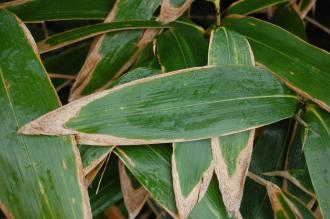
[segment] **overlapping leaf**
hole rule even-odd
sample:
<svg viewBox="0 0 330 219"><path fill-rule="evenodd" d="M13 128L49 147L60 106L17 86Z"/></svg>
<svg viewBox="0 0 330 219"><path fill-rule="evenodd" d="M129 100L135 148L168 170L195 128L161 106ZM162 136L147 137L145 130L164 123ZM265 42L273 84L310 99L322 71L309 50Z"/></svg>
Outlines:
<svg viewBox="0 0 330 219"><path fill-rule="evenodd" d="M306 115L305 113L304 120L307 122L308 126L304 132L305 132L303 148L306 161L307 165L314 188L316 194L320 205L321 213L325 219L330 216L330 202L328 193L328 189L330 181L330 174L328 170L329 165L330 147L330 115L326 112L314 105L308 105Z"/></svg>
<svg viewBox="0 0 330 219"><path fill-rule="evenodd" d="M271 6L285 2L288 2L288 0L239 0L231 5L227 10L227 14L236 14L247 15L261 10Z"/></svg>
<svg viewBox="0 0 330 219"><path fill-rule="evenodd" d="M196 141L177 143L173 143L172 166L173 187L176 200L176 205L178 209L178 213L181 218L187 218L194 207L203 197L207 189L213 174L212 156L210 140L199 140L201 141ZM192 28L183 30L177 29L172 29L162 34L156 40L157 54L163 70L166 71L182 69L197 66L202 66L207 64L207 44L201 33ZM168 45L171 45L171 50L168 49Z"/></svg>
<svg viewBox="0 0 330 219"><path fill-rule="evenodd" d="M21 19L26 22L35 22L49 20L81 19L102 19L106 17L111 8L115 1L113 0L92 0L94 1L86 0L60 0L56 1L52 0L14 0L6 3L0 4L0 8L4 7L17 15Z"/></svg>
<svg viewBox="0 0 330 219"><path fill-rule="evenodd" d="M262 68L247 66L236 65L224 67L200 67L182 70L157 76L150 77L125 84L106 91L97 93L73 102L32 122L21 129L21 133L30 134L62 135L77 134L78 140L81 144L112 145L117 144L122 145L186 141L224 135L250 129L290 117L294 114L298 98L288 90L269 72Z"/></svg>
<svg viewBox="0 0 330 219"><path fill-rule="evenodd" d="M281 28L266 22L254 18L246 17L234 17L225 19L222 23L232 29L246 36L250 43L257 63L265 66L279 77L292 89L302 96L315 102L328 111L330 111L330 95L324 90L329 90L330 86L329 67L330 69L330 57L329 53L311 45Z"/></svg>
<svg viewBox="0 0 330 219"><path fill-rule="evenodd" d="M71 137L23 136L17 134L17 130L21 125L30 121L44 113L60 106L58 99L35 50L34 43L30 34L22 22L17 20L15 16L9 12L1 9L0 14L1 25L0 32L1 41L0 46L0 117L1 121L0 132L0 175L2 179L0 183L0 207L8 218L91 218L87 192L83 184L83 177L81 161L75 143Z"/></svg>

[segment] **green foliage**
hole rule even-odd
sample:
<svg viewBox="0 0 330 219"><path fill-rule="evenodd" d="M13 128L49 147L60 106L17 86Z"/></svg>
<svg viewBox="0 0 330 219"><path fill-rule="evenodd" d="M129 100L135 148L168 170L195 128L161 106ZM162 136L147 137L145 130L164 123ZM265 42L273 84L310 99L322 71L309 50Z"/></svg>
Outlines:
<svg viewBox="0 0 330 219"><path fill-rule="evenodd" d="M330 162L330 53L313 45L314 41L307 30L309 22L328 32L310 17L315 0L290 1L286 0L240 0L235 2L227 0L92 0L14 0L0 2L0 218L50 218L54 219L89 218L151 218L210 219L229 218L330 218Z"/></svg>

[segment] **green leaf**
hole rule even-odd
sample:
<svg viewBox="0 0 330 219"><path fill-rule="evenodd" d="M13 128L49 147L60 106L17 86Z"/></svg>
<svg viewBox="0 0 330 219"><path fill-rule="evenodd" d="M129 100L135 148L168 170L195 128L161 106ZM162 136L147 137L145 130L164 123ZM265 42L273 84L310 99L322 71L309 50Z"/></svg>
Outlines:
<svg viewBox="0 0 330 219"><path fill-rule="evenodd" d="M96 38L93 43L94 46L91 49L83 67L79 73L71 91L71 99L73 100L85 95L90 94L99 89L103 89L109 86L109 83L120 76L132 63L131 57L136 55L136 54L140 48L138 44L140 39L143 35L143 30L131 30L129 31L125 31L109 33ZM114 22L138 20L150 20L160 4L160 0L134 0L130 1L122 0L118 0L112 10L109 14L105 22Z"/></svg>
<svg viewBox="0 0 330 219"><path fill-rule="evenodd" d="M0 33L1 42L0 47L1 54L0 59L0 118L1 122L0 131L0 178L0 207L5 213L8 218L90 218L90 210L87 193L83 183L83 174L81 168L81 161L73 137L51 137L41 136L35 137L18 135L17 130L20 126L51 110L60 106L58 98L34 49L31 35L21 21L17 20L15 16L7 11L0 9L0 20L1 24Z"/></svg>
<svg viewBox="0 0 330 219"><path fill-rule="evenodd" d="M116 147L114 151L118 157L122 160L125 165L136 178L145 188L156 201L173 216L176 215L177 209L175 203L172 181L171 170L171 147L168 147L168 145L146 145L144 146L138 146Z"/></svg>
<svg viewBox="0 0 330 219"><path fill-rule="evenodd" d="M167 147L170 145L146 145L144 146L137 146L117 147L114 151L125 164L131 172L157 202L173 216L177 216L177 212L174 195L171 172L171 147ZM208 218L215 219L227 218L220 195L216 181L213 179L210 184L208 190L203 198L196 206L191 213L190 219Z"/></svg>
<svg viewBox="0 0 330 219"><path fill-rule="evenodd" d="M109 160L108 165L103 168L105 168L104 173L101 171L99 172L90 186L88 192L89 190L90 201L92 210L93 218L102 213L106 208L110 207L110 205L115 203L122 199L122 195L119 178L118 171L118 158L115 156L110 156Z"/></svg>
<svg viewBox="0 0 330 219"><path fill-rule="evenodd" d="M143 50L140 54L136 61L132 67L132 69L138 68L141 67L145 67L155 69L160 69L160 66L156 57L153 51L153 44L151 43L149 43Z"/></svg>
<svg viewBox="0 0 330 219"><path fill-rule="evenodd" d="M179 212L180 217L187 218L197 203L203 198L208 187L213 174L213 170L212 153L210 139L205 140L193 141L189 142L175 143L173 144L172 167L172 171L173 183L177 207ZM207 209L202 209L205 211Z"/></svg>
<svg viewBox="0 0 330 219"><path fill-rule="evenodd" d="M262 10L263 9L279 4L284 2L288 2L290 0L239 0L231 5L227 10L227 14L237 14L246 15L254 13Z"/></svg>
<svg viewBox="0 0 330 219"><path fill-rule="evenodd" d="M89 0L56 0L58 1L50 0L15 0L9 2L0 4L0 8L4 7L17 15L21 19L26 22L38 22L48 20L57 20L80 19L104 19L107 15L115 1L113 0L93 0L92 2Z"/></svg>
<svg viewBox="0 0 330 219"><path fill-rule="evenodd" d="M294 197L281 191L279 187L272 183L268 182L266 188L267 186L267 191L272 204L272 206L274 213L274 218L279 219L295 219L297 218L312 219L316 218L310 210L297 199Z"/></svg>
<svg viewBox="0 0 330 219"><path fill-rule="evenodd" d="M223 67L198 67L145 78L102 92L97 93L73 102L40 118L22 128L19 132L27 134L65 135L74 133L78 135L78 140L80 144L113 145L123 145L168 142L176 142L207 138L239 132L272 123L290 117L294 114L298 99L265 69L251 66L233 66Z"/></svg>
<svg viewBox="0 0 330 219"><path fill-rule="evenodd" d="M304 40L307 41L307 35L305 29L305 25L303 21L297 11L292 8L291 5L284 5L275 12L273 19L274 23L278 25L299 37Z"/></svg>
<svg viewBox="0 0 330 219"><path fill-rule="evenodd" d="M184 23L180 23L172 22L174 23L164 25L159 22L155 21L139 20L133 21L123 21L107 23L102 23L91 25L81 27L73 29L60 33L53 35L38 43L38 48L40 53L51 51L89 38L102 34L106 33L122 31L126 30L151 29L174 28L180 28L188 27Z"/></svg>
<svg viewBox="0 0 330 219"><path fill-rule="evenodd" d="M309 126L305 128L308 135L305 136L304 147L303 149L311 179L317 196L323 217L326 218L330 217L330 197L328 194L328 190L330 183L330 170L329 172L330 162L329 158L330 156L330 115L326 112L316 106L312 105L308 105L306 114L303 118Z"/></svg>
<svg viewBox="0 0 330 219"><path fill-rule="evenodd" d="M113 149L115 147L105 147L93 146L81 145L80 144L79 149L81 155L82 163L83 161L84 173L85 175L89 174L97 165L101 163Z"/></svg>
<svg viewBox="0 0 330 219"><path fill-rule="evenodd" d="M219 182L219 186L227 211L230 216L240 217L239 211L243 193L244 185L252 153L254 135L255 131L253 130L234 134L218 138L219 137L212 138L212 149L215 171ZM237 64L254 66L254 58L249 43L245 37L233 31L229 31L224 28L219 28L211 32L208 59L208 64L221 66L224 65L233 65Z"/></svg>
<svg viewBox="0 0 330 219"><path fill-rule="evenodd" d="M329 53L311 45L281 28L266 22L254 18L246 17L239 18L228 18L222 21L225 26L246 36L250 43L257 63L265 66L284 81L286 85L298 93L298 94L315 102L328 111L330 111L330 96L325 92L330 86L330 78L329 74L330 64L330 58Z"/></svg>
<svg viewBox="0 0 330 219"><path fill-rule="evenodd" d="M207 42L203 37L203 33L193 28L188 28L182 29L174 28L176 29L171 29L158 36L156 39L157 52L162 69L166 72L171 71L187 68L198 66L202 66L207 64ZM171 49L168 49L170 45Z"/></svg>
<svg viewBox="0 0 330 219"><path fill-rule="evenodd" d="M209 47L208 57L208 61L209 65L219 65L217 66L226 65L236 65L234 64L243 65L254 65L254 59L252 51L250 46L246 38L236 32L228 30L222 27L214 30L212 30Z"/></svg>
<svg viewBox="0 0 330 219"><path fill-rule="evenodd" d="M283 169L283 165L285 158L286 143L288 139L290 133L289 124L287 120L272 124L259 131L261 132L257 138L253 148L253 152L251 161L250 166L250 171L258 173L269 171L278 170ZM272 218L273 214L269 200L267 196L267 192L264 186L260 185L248 178L247 179L245 185L243 198L242 203L240 210L242 214L243 218L252 219L257 219Z"/></svg>
<svg viewBox="0 0 330 219"><path fill-rule="evenodd" d="M178 213L181 218L187 218L194 207L203 197L207 189L213 174L212 155L210 140L201 140L199 141L185 142L173 144L172 164L172 174L174 190L176 201L176 205L178 209ZM171 29L157 37L156 45L158 54L157 55L164 71L176 70L196 66L202 66L207 64L207 44L202 33L192 28L186 29ZM170 44L171 49L168 48Z"/></svg>

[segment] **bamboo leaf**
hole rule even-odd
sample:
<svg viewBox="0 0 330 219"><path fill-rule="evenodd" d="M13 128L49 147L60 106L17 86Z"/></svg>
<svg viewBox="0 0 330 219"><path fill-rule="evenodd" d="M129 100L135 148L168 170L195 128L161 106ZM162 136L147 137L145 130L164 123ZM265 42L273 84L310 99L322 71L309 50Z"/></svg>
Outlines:
<svg viewBox="0 0 330 219"><path fill-rule="evenodd" d="M309 126L305 128L308 134L304 138L304 145L303 147L307 165L310 175L320 206L321 213L325 219L330 216L330 202L327 188L329 188L330 178L329 166L330 166L329 160L330 152L330 118L329 114L316 106L310 104L307 108L307 112L303 118Z"/></svg>
<svg viewBox="0 0 330 219"><path fill-rule="evenodd" d="M226 18L222 23L229 28L238 32L246 36L250 43L257 63L265 66L284 81L286 85L302 96L315 102L328 111L330 111L330 96L325 92L330 86L330 79L329 74L330 62L329 53L311 45L281 28L266 22L254 18L246 17Z"/></svg>
<svg viewBox="0 0 330 219"><path fill-rule="evenodd" d="M122 147L116 147L115 152L131 172L150 194L162 207L174 217L177 216L177 212L173 188L171 172L171 148L166 145L148 145L144 146ZM208 218L215 219L228 218L225 211L218 188L216 181L213 179L210 184L208 190L203 198L196 206L189 217L191 219Z"/></svg>
<svg viewBox="0 0 330 219"><path fill-rule="evenodd" d="M126 145L165 142L178 142L219 136L251 129L290 117L294 114L298 99L278 81L266 69L250 66L229 66L225 67L200 67L182 70L138 80L101 92L79 99L32 122L23 127L20 132L26 134L35 134L58 135L77 134L79 143L93 145Z"/></svg>
<svg viewBox="0 0 330 219"><path fill-rule="evenodd" d="M174 191L178 213L180 218L187 218L197 203L199 201L203 198L213 174L212 156L210 140L201 140L199 141L185 142L173 144L172 164L172 174ZM157 39L156 45L160 62L164 71L182 69L195 66L201 66L207 64L207 44L201 33L191 28L183 30L177 29L172 29L160 35ZM171 50L167 49L170 44L171 46Z"/></svg>
<svg viewBox="0 0 330 219"><path fill-rule="evenodd" d="M279 4L284 2L288 2L290 0L239 0L231 5L227 10L227 14L237 14L246 15L254 13L262 10L263 9Z"/></svg>
<svg viewBox="0 0 330 219"><path fill-rule="evenodd" d="M124 32L120 35L112 36L109 34L95 41L95 48L94 48L77 78L77 80L73 87L71 95L72 100L84 95L90 94L96 90L104 90L117 78L125 72L136 60L136 59L146 45L150 43L158 32L158 30L150 29L142 33L137 31L129 34ZM124 0L120 0L116 2L115 9L110 13L106 21L111 21L141 19L150 20L153 14L160 3L160 0L155 1L149 0L138 0L130 2L131 6ZM160 14L157 20L164 24L170 23L182 15L192 2L192 0L186 0L183 4L178 7L172 4L170 0L163 0L161 7ZM132 10L128 18L127 16L127 8ZM140 13L139 7L143 8L144 13Z"/></svg>
<svg viewBox="0 0 330 219"><path fill-rule="evenodd" d="M57 20L80 19L104 19L107 15L113 5L115 1L113 0L94 0L92 5L90 0L60 0L56 1L50 0L15 0L0 4L0 8L5 8L16 14L19 18L26 22L37 22L49 20Z"/></svg>
<svg viewBox="0 0 330 219"><path fill-rule="evenodd" d="M122 31L127 30L151 29L176 28L183 28L189 26L184 23L178 23L174 22L170 24L165 25L159 22L155 21L140 21L136 20L134 21L123 21L107 23L102 23L80 27L57 34L51 36L42 41L37 44L38 45L39 53L43 53L57 49L95 36L106 33Z"/></svg>
<svg viewBox="0 0 330 219"><path fill-rule="evenodd" d="M138 43L143 34L143 30L132 30L130 31L124 31L116 33L110 33L102 35L94 39L93 45L85 62L79 73L71 91L70 98L72 100L91 93L103 87L108 87L111 80L120 76L134 62L129 60L139 49ZM160 0L135 0L127 2L126 0L118 0L104 22L114 22L138 20L151 20L152 16L160 4ZM140 13L142 9L144 13Z"/></svg>
<svg viewBox="0 0 330 219"><path fill-rule="evenodd" d="M71 137L21 136L16 133L18 127L34 119L44 113L60 106L57 96L37 55L32 37L22 22L17 20L15 16L6 10L0 9L0 16L1 25L0 32L1 41L0 46L0 119L2 123L0 130L0 165L0 177L7 180L0 180L0 208L4 208L8 218L91 218L87 192L83 183L82 165L75 142Z"/></svg>
<svg viewBox="0 0 330 219"><path fill-rule="evenodd" d="M89 188L90 201L92 210L93 217L95 218L113 204L123 199L121 190L118 169L118 160L116 156L111 156L109 160L108 165L103 168L106 168L104 172L99 172L92 183Z"/></svg>
<svg viewBox="0 0 330 219"><path fill-rule="evenodd" d="M82 145L78 147L81 155L82 160L84 169L84 174L86 175L90 173L98 164L107 157L109 153L111 153L114 147L113 146L109 147L104 147L92 146Z"/></svg>
<svg viewBox="0 0 330 219"><path fill-rule="evenodd" d="M171 29L160 35L156 38L156 42L157 52L162 69L166 72L171 71L187 68L206 65L207 61L207 41L203 38L203 34L197 30L192 28L188 28L182 29L174 28L176 29ZM171 49L168 49L169 45L171 46Z"/></svg>
<svg viewBox="0 0 330 219"><path fill-rule="evenodd" d="M274 211L274 218L279 219L285 218L290 219L302 218L307 219L307 218L314 219L315 217L311 211L298 200L292 196L283 192L282 191L278 186L270 182L268 182L266 186L269 197L272 204L272 207Z"/></svg>
<svg viewBox="0 0 330 219"><path fill-rule="evenodd" d="M286 143L290 134L289 122L285 120L265 127L260 130L257 130L255 144L254 142L252 158L250 164L250 171L258 173L282 169L285 158ZM265 187L248 178L247 178L244 189L244 193L242 203L240 210L242 214L243 218L273 218L273 212L268 198L267 197L267 192ZM273 182L276 179L269 179Z"/></svg>
<svg viewBox="0 0 330 219"><path fill-rule="evenodd" d="M208 139L206 140L193 141L189 142L175 143L173 144L172 167L172 173L174 190L178 211L181 218L187 218L195 206L204 196L209 184L212 177L213 173L212 153L210 145L210 140Z"/></svg>
<svg viewBox="0 0 330 219"><path fill-rule="evenodd" d="M142 186L136 189L133 186L130 178L126 171L126 169L124 165L120 160L118 165L119 169L119 173L121 188L123 195L125 205L129 215L129 219L134 218L138 215L146 201L149 195L148 193Z"/></svg>
<svg viewBox="0 0 330 219"><path fill-rule="evenodd" d="M160 69L160 66L156 57L153 50L153 44L151 43L149 43L142 51L136 61L132 67L132 69L143 67L154 69ZM125 73L124 76L126 75Z"/></svg>
<svg viewBox="0 0 330 219"><path fill-rule="evenodd" d="M244 185L248 170L251 158L255 130L225 136L220 138L212 138L212 151L215 170L219 183L219 187L228 213L231 216L240 217L239 211L243 194ZM219 65L217 66L236 64L254 66L254 58L249 44L246 38L236 32L228 31L224 28L220 28L212 31L210 39L208 62L209 65Z"/></svg>
<svg viewBox="0 0 330 219"><path fill-rule="evenodd" d="M286 5L284 6L283 6L277 10L276 11L273 18L274 23L278 25L299 37L304 40L307 41L307 35L305 29L305 25L303 21L297 11L292 8L291 5Z"/></svg>

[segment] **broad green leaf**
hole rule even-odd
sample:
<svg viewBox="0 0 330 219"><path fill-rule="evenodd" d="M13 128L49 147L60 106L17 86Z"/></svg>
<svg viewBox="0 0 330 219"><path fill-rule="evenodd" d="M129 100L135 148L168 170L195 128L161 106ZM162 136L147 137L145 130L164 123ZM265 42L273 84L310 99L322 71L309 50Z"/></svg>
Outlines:
<svg viewBox="0 0 330 219"><path fill-rule="evenodd" d="M147 29L178 28L183 28L187 26L183 23L178 23L174 22L170 24L164 25L159 22L155 21L150 21L144 20L146 21L133 20L135 21L123 21L106 23L102 23L80 27L60 33L53 35L38 43L38 48L40 53L51 51L69 45L101 34L129 30Z"/></svg>
<svg viewBox="0 0 330 219"><path fill-rule="evenodd" d="M283 169L283 164L285 159L286 143L290 134L289 124L287 120L272 124L258 131L260 133L258 137L256 137L255 143L253 149L252 157L249 169L250 171L258 173ZM257 219L272 218L273 214L269 200L267 196L267 192L264 186L260 185L248 178L247 179L245 185L241 208L240 208L243 218L250 219Z"/></svg>
<svg viewBox="0 0 330 219"><path fill-rule="evenodd" d="M78 142L82 144L99 145L125 145L170 142L177 142L208 138L243 131L275 122L290 117L294 114L298 98L287 89L270 73L262 68L250 66L233 65L224 67L197 67L154 76L142 79L79 99L32 122L21 129L20 133L31 134L64 135L75 133L78 138Z"/></svg>
<svg viewBox="0 0 330 219"><path fill-rule="evenodd" d="M330 217L330 198L328 190L330 182L330 173L329 169L330 165L330 114L324 111L316 106L312 105L308 105L306 114L303 118L309 126L306 129L307 134L305 138L303 149L311 179L313 185L317 196L322 214L324 218Z"/></svg>
<svg viewBox="0 0 330 219"><path fill-rule="evenodd" d="M203 198L208 187L213 174L212 152L211 149L210 138L205 140L193 141L188 142L176 143L173 144L172 164L172 171L173 183L176 201L176 203L180 217L187 218L197 203ZM206 209L201 209L201 212L208 210Z"/></svg>
<svg viewBox="0 0 330 219"><path fill-rule="evenodd" d="M143 30L131 30L129 31L125 31L109 33L102 35L94 40L93 45L85 62L77 77L71 91L71 100L76 99L81 96L89 94L103 87L107 87L109 82L123 73L123 67L125 71L132 64L130 59L139 49L138 43L143 34ZM114 22L138 20L150 20L160 4L160 0L134 0L130 1L122 0L118 0L106 19L105 22Z"/></svg>
<svg viewBox="0 0 330 219"><path fill-rule="evenodd" d="M174 195L171 172L171 147L167 147L170 145L148 145L144 146L138 146L116 147L115 152L128 168L131 172L146 189L155 200L173 216L177 216L177 212ZM215 219L227 218L220 195L216 181L212 180L208 189L204 197L196 206L191 213L189 218L192 219L206 218Z"/></svg>
<svg viewBox="0 0 330 219"><path fill-rule="evenodd" d="M0 118L1 122L0 131L0 178L0 207L9 218L90 218L90 210L87 192L84 186L81 161L74 140L70 137L23 136L17 134L17 129L24 124L49 111L60 106L57 96L36 53L31 36L22 22L17 20L15 16L6 10L0 9L0 21L1 25L0 32Z"/></svg>
<svg viewBox="0 0 330 219"><path fill-rule="evenodd" d="M79 148L84 168L84 172L86 176L88 174L92 171L95 170L98 166L106 157L113 150L114 146L102 147L98 146L82 145ZM158 72L154 70L146 68L137 68L127 73L120 78L112 84L112 87L122 84L149 76L153 74L157 74ZM97 169L95 175L98 171Z"/></svg>
<svg viewBox="0 0 330 219"><path fill-rule="evenodd" d="M187 218L194 207L203 197L207 189L213 174L212 155L210 140L202 140L198 141L175 143L173 144L172 165L172 173L174 192L176 200L176 204L180 218ZM177 70L195 66L204 66L207 62L207 44L201 32L197 31L192 28L188 29L172 29L160 35L157 39L157 55L164 71ZM172 46L170 50L168 49L169 45Z"/></svg>
<svg viewBox="0 0 330 219"><path fill-rule="evenodd" d="M292 8L291 5L284 5L276 11L273 18L273 22L278 25L299 37L304 40L307 41L307 35L305 29L305 25L303 21L297 11Z"/></svg>
<svg viewBox="0 0 330 219"><path fill-rule="evenodd" d="M21 19L26 22L38 22L48 20L57 20L80 19L104 19L107 15L115 1L113 0L55 0L16 0L0 4L0 8L4 7L17 15Z"/></svg>
<svg viewBox="0 0 330 219"><path fill-rule="evenodd" d="M266 8L269 7L285 2L287 2L290 0L240 0L238 1L233 3L227 10L227 14L237 14L246 15L254 13Z"/></svg>
<svg viewBox="0 0 330 219"><path fill-rule="evenodd" d="M330 87L330 79L329 75L330 63L330 57L329 53L311 45L281 28L261 20L249 17L232 17L221 21L225 26L242 34L248 38L254 54L256 62L265 66L284 81L286 85L302 96L315 102L328 111L330 111L330 95L326 92Z"/></svg>
<svg viewBox="0 0 330 219"><path fill-rule="evenodd" d="M228 30L224 28L219 28L212 31L210 39L209 49L208 56L208 61L209 65L219 65L217 66L226 65L233 65L237 64L246 65L254 65L254 58L251 49L250 45L245 37L233 31Z"/></svg>
<svg viewBox="0 0 330 219"><path fill-rule="evenodd" d="M181 29L175 28L167 31L158 36L156 39L157 52L162 69L166 72L171 71L187 68L206 65L207 61L207 42L203 37L203 33L193 28L189 28ZM170 45L171 49L168 49Z"/></svg>
<svg viewBox="0 0 330 219"><path fill-rule="evenodd" d="M219 137L212 138L212 151L215 170L219 183L219 188L221 192L227 211L230 216L240 217L239 211L243 193L244 185L248 170L249 164L251 159L254 136L255 130L238 133L218 138ZM224 65L233 65L237 64L254 66L254 58L249 43L245 37L233 31L229 31L222 27L211 32L208 59L208 64L221 66Z"/></svg>

